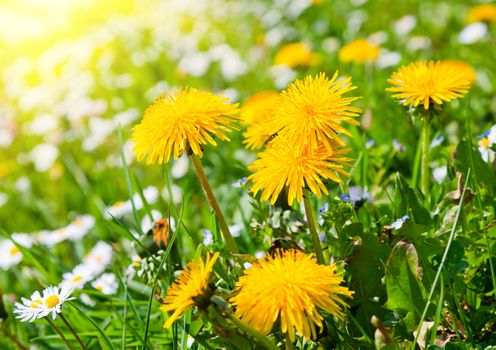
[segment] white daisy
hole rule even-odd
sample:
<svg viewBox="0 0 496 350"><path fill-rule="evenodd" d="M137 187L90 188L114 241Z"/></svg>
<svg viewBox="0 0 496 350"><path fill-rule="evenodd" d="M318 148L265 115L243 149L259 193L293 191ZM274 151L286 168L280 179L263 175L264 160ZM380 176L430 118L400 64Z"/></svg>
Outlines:
<svg viewBox="0 0 496 350"><path fill-rule="evenodd" d="M111 219L112 217L119 218L123 216L132 212L132 204L130 200L125 201L119 201L110 206L105 209L104 217L107 219ZM159 192L157 188L152 186L150 186L143 190L143 196L148 204L154 204L158 200L159 196ZM143 208L144 204L140 194L136 192L133 196L133 201L136 209L138 210Z"/></svg>
<svg viewBox="0 0 496 350"><path fill-rule="evenodd" d="M34 242L35 241L33 236L31 234L21 233L13 233L12 236L13 241L14 241L18 244L26 248L31 248L31 247Z"/></svg>
<svg viewBox="0 0 496 350"><path fill-rule="evenodd" d="M111 263L113 251L110 245L102 241L98 242L84 258L83 261L85 266L92 271L93 275L98 275L102 273L107 267Z"/></svg>
<svg viewBox="0 0 496 350"><path fill-rule="evenodd" d="M15 307L13 313L18 315L15 317L21 320L20 321L24 322L28 321L31 322L38 318L42 310L41 306L43 305L42 297L38 291L37 291L32 294L30 299L21 298L23 304L16 302Z"/></svg>
<svg viewBox="0 0 496 350"><path fill-rule="evenodd" d="M16 302L15 304L15 308L13 312L18 315L15 317L19 319L23 322L27 321L31 322L49 315L52 314L52 319L55 319L57 314L61 312L62 305L66 301L76 299L71 297L72 289L65 287L59 287L51 286L44 290L42 295L38 292L33 293L30 299L21 298L23 304Z"/></svg>
<svg viewBox="0 0 496 350"><path fill-rule="evenodd" d="M52 247L62 242L67 239L68 236L65 228L59 228L61 229L53 230L54 231L44 230L39 232L35 234L36 239L39 243L43 244L49 247Z"/></svg>
<svg viewBox="0 0 496 350"><path fill-rule="evenodd" d="M38 318L44 317L52 313L52 319L55 319L57 314L61 312L62 305L66 301L75 299L74 297L70 297L72 289L64 286L60 287L51 286L43 291L42 302L41 306L42 310Z"/></svg>
<svg viewBox="0 0 496 350"><path fill-rule="evenodd" d="M78 241L88 233L93 227L95 223L95 218L90 215L83 215L78 217L70 224L65 228L66 232L67 238L74 241Z"/></svg>
<svg viewBox="0 0 496 350"><path fill-rule="evenodd" d="M80 264L75 267L71 272L65 273L63 275L63 280L60 285L62 287L68 287L72 289L80 289L84 287L85 283L89 281L94 278L93 269L89 266L84 264Z"/></svg>
<svg viewBox="0 0 496 350"><path fill-rule="evenodd" d="M6 271L11 267L18 264L22 261L22 254L20 250L12 241L8 240L2 240L0 243L0 268Z"/></svg>
<svg viewBox="0 0 496 350"><path fill-rule="evenodd" d="M99 291L104 294L109 295L115 294L118 288L118 284L116 278L116 276L112 273L104 273L96 280L92 282L92 286Z"/></svg>

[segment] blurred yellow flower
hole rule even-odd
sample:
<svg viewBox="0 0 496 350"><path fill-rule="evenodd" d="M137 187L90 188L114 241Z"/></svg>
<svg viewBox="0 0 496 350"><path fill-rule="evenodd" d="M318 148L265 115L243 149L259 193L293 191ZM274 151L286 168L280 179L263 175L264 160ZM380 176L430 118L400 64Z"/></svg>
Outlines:
<svg viewBox="0 0 496 350"><path fill-rule="evenodd" d="M462 74L466 76L466 78L470 81L470 85L474 83L476 79L476 70L471 66L465 62L460 60L442 60L443 64L456 70Z"/></svg>
<svg viewBox="0 0 496 350"><path fill-rule="evenodd" d="M133 127L132 141L136 143L134 149L138 160L146 159L146 164L157 163L161 164L169 161L172 153L176 160L189 147L193 153L201 157L203 154L202 145L209 143L216 147L215 136L222 140L230 140L223 132L231 131L230 124L239 118L237 104L229 104L227 99L208 92L186 87L172 91L158 99L146 111L141 123Z"/></svg>
<svg viewBox="0 0 496 350"><path fill-rule="evenodd" d="M254 151L263 148L272 136L268 130L267 131L267 126L263 123L256 123L249 126L245 132L243 132L243 138L244 136L243 144L245 144L247 148Z"/></svg>
<svg viewBox="0 0 496 350"><path fill-rule="evenodd" d="M339 52L339 60L345 63L349 62L353 62L362 64L368 62L373 62L378 58L380 49L377 45L375 45L364 39L356 39L341 48Z"/></svg>
<svg viewBox="0 0 496 350"><path fill-rule="evenodd" d="M201 306L200 296L205 296L208 301L209 296L206 294L212 271L219 254L217 251L212 257L208 253L205 264L200 256L199 262L191 261L186 268L179 276L172 286L168 289L167 296L164 300L161 310L166 312L175 310L165 323L163 328L169 328L175 320L181 316L188 308L195 306Z"/></svg>
<svg viewBox="0 0 496 350"><path fill-rule="evenodd" d="M274 204L283 188L288 188L288 204L292 205L295 196L298 202L302 202L303 190L306 186L319 198L328 192L323 182L326 178L341 183L340 174L347 176L349 175L342 167L349 164L350 159L343 156L349 150L343 149L332 151L328 148L321 145L314 148L309 145L301 147L293 140L279 136L270 142L265 151L258 154L259 159L247 168L255 172L246 179L253 182L251 190L255 195L262 190L261 201L270 199L270 203Z"/></svg>
<svg viewBox="0 0 496 350"><path fill-rule="evenodd" d="M314 65L319 63L321 59L319 55L311 52L310 48L306 44L297 42L289 44L281 48L276 55L274 61L274 65L285 65L291 68L298 66L309 66Z"/></svg>
<svg viewBox="0 0 496 350"><path fill-rule="evenodd" d="M467 23L482 22L496 22L496 5L490 3L482 4L474 6L470 8L467 14Z"/></svg>
<svg viewBox="0 0 496 350"><path fill-rule="evenodd" d="M343 97L344 94L355 89L351 82L351 78L338 78L337 70L333 77L329 80L323 72L314 77L308 76L289 85L287 90L282 92L273 116L267 124L268 131L270 135L278 134L290 140L296 140L303 146L309 145L315 150L319 141L332 150L330 143L334 143L341 147L345 145L340 135L352 136L340 123L345 122L356 125L360 123L354 119L362 110L349 105L360 97Z"/></svg>
<svg viewBox="0 0 496 350"><path fill-rule="evenodd" d="M268 334L276 321L280 321L281 331L288 334L291 341L295 341L295 330L307 339L316 338L317 334L316 326L322 331L324 324L320 310L344 319L344 311L348 306L342 296L351 298L353 293L347 287L339 285L343 282L342 276L336 272L336 265L327 266L318 264L316 259L302 252L294 250L276 252L275 256L261 259L250 268L246 270L244 275L240 278L237 284L237 294L230 300L236 308L235 315L263 334Z"/></svg>
<svg viewBox="0 0 496 350"><path fill-rule="evenodd" d="M470 90L471 82L465 72L461 71L449 64L445 64L441 61L436 62L432 61L427 62L423 61L411 63L409 66L403 66L388 79L388 82L395 86L385 89L396 93L391 97L402 100L402 104L405 106L412 104L415 108L421 103L426 111L433 104L438 105L461 97Z"/></svg>
<svg viewBox="0 0 496 350"><path fill-rule="evenodd" d="M263 121L267 119L267 115L270 115L270 110L273 108L279 97L279 93L275 91L262 91L246 99L241 108L240 114L244 123L248 125L259 122Z"/></svg>
<svg viewBox="0 0 496 350"><path fill-rule="evenodd" d="M248 148L254 150L262 148L271 136L266 129L266 123L270 118L273 112L273 110L279 98L279 93L272 91L265 91L256 94L246 100L241 109L241 116L245 124L248 125L247 131L243 133L245 139L243 142Z"/></svg>

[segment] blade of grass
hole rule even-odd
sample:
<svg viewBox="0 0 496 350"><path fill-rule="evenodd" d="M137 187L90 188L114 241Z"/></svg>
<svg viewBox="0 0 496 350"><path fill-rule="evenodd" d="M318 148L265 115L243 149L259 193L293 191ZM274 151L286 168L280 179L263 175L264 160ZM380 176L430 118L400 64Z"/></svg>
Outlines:
<svg viewBox="0 0 496 350"><path fill-rule="evenodd" d="M424 321L435 290L447 257L450 247L454 237L456 228L459 220L467 187L466 185L463 190L457 210L455 218L449 238L444 252L436 274L432 285L429 294L428 298L418 325L417 330L414 341L412 344L411 350L415 349L422 324ZM467 174L465 182L467 185L470 178L471 168L469 168Z"/></svg>
<svg viewBox="0 0 496 350"><path fill-rule="evenodd" d="M124 281L123 277L118 269L115 269L115 273L118 279L120 284L122 285L125 290L125 297L124 301L125 309L126 320L127 318L127 306L129 305L131 309L131 310L135 317L139 328L140 328L140 332L144 330L144 325L138 312L135 304L132 298L128 292L128 284L127 279ZM143 339L139 336L138 338L142 344L143 346L144 342Z"/></svg>
<svg viewBox="0 0 496 350"><path fill-rule="evenodd" d="M123 145L122 134L120 127L117 130L119 146L120 155L121 157L121 161L123 168L131 204L132 208L133 216L134 217L138 232L143 236L143 233L141 225L141 221L134 202L134 195L132 187L131 179L129 170L123 149Z"/></svg>
<svg viewBox="0 0 496 350"><path fill-rule="evenodd" d="M493 292L496 292L496 277L495 268L493 264L492 257L493 256L491 247L490 242L487 235L487 230L484 229L485 225L484 218L484 212L480 196L481 191L480 190L479 184L475 176L472 181L473 184L476 190L476 194L475 198L480 213L480 217L482 221L482 225L477 226L478 230L483 229L486 243L486 248L488 252L489 263L491 274L492 281L493 285ZM470 99L469 97L468 99L466 111L466 124L467 132L469 143L468 151L471 169L475 169L474 162L472 144L471 121L471 113L469 113ZM476 220L477 224L480 224L480 220Z"/></svg>
<svg viewBox="0 0 496 350"><path fill-rule="evenodd" d="M152 285L152 289L150 293L150 297L148 303L148 307L147 311L145 328L144 333L144 344L142 349L144 350L146 349L145 345L147 344L149 327L150 321L151 311L153 299L153 295L158 279L158 277L164 265L166 260L169 256L179 230L179 226L173 233L172 237L163 256L160 264L154 277ZM182 221L182 212L181 215L178 219L179 222Z"/></svg>
<svg viewBox="0 0 496 350"><path fill-rule="evenodd" d="M151 255L150 251L149 251L143 243L136 237L135 237L123 222L117 218L113 216L111 215L113 214L108 213L111 217L113 222L119 227L134 241L142 248L146 251L148 255Z"/></svg>
<svg viewBox="0 0 496 350"><path fill-rule="evenodd" d="M72 301L69 301L68 304L79 312L83 318L90 322L92 325L98 332L102 337L105 342L108 345L109 349L114 350L114 348L110 340L105 333L93 319L91 318L82 310Z"/></svg>

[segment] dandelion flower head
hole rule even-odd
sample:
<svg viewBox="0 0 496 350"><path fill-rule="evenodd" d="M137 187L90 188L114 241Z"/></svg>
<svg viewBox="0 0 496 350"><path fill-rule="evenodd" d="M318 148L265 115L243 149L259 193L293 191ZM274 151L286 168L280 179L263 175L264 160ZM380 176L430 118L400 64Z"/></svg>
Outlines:
<svg viewBox="0 0 496 350"><path fill-rule="evenodd" d="M337 71L330 80L323 72L314 77L308 76L289 85L287 90L282 92L273 116L267 126L271 134L277 134L292 140L300 140L301 146L310 145L316 149L318 141L323 142L326 147L330 147L330 143L335 143L339 146L344 146L345 142L341 138L341 134L352 136L341 124L344 122L359 126L359 122L354 119L362 110L349 105L360 97L343 97L344 94L355 89L351 82L351 78L338 78Z"/></svg>
<svg viewBox="0 0 496 350"><path fill-rule="evenodd" d="M362 64L368 62L373 62L378 58L380 49L377 45L375 45L364 39L356 39L341 48L339 52L339 60L345 63L349 62L353 62Z"/></svg>
<svg viewBox="0 0 496 350"><path fill-rule="evenodd" d="M181 316L186 310L195 305L198 305L196 299L200 296L204 295L207 290L214 264L220 254L217 251L212 258L208 253L205 263L201 257L198 262L191 261L186 268L179 276L172 286L168 290L167 296L164 300L161 310L165 312L174 311L164 325L164 328L169 328L175 320Z"/></svg>
<svg viewBox="0 0 496 350"><path fill-rule="evenodd" d="M229 104L227 98L221 97L208 92L186 87L172 91L158 99L146 110L143 120L133 128L132 140L135 144L134 150L138 160L146 159L147 164L157 163L161 164L169 161L171 154L177 159L189 147L193 153L201 157L203 154L202 145L210 144L216 146L215 136L222 140L230 140L224 133L232 130L230 126L237 118L237 104Z"/></svg>
<svg viewBox="0 0 496 350"><path fill-rule="evenodd" d="M288 67L293 68L299 66L310 66L316 64L320 62L320 56L317 54L311 52L310 48L306 44L299 42L295 43L292 43L282 47L278 52L275 57L274 62L275 65L284 65Z"/></svg>
<svg viewBox="0 0 496 350"><path fill-rule="evenodd" d="M247 178L254 183L251 190L255 195L262 190L261 201L269 200L273 205L285 186L288 190L288 204L292 205L294 199L301 203L303 195L303 190L306 186L318 197L328 193L323 180L328 179L338 182L342 182L338 174L349 175L343 168L351 160L343 156L347 149L334 150L334 153L322 145L315 148L308 145L303 148L288 140L279 136L269 143L266 150L258 155L259 159L247 168L255 173Z"/></svg>
<svg viewBox="0 0 496 350"><path fill-rule="evenodd" d="M474 6L470 8L467 14L467 23L484 22L496 22L496 4L486 3L488 4L482 4Z"/></svg>
<svg viewBox="0 0 496 350"><path fill-rule="evenodd" d="M318 311L322 310L330 314L344 318L344 309L348 306L342 297L351 297L353 292L341 284L344 278L336 272L337 268L335 265L327 266L318 264L316 259L302 252L294 250L277 251L275 256L261 259L245 272L237 284L237 294L230 300L236 308L235 315L263 334L268 334L276 321L280 319L281 331L288 334L291 341L295 341L295 329L307 339L316 338L318 328L323 329L323 317Z"/></svg>
<svg viewBox="0 0 496 350"><path fill-rule="evenodd" d="M428 110L430 106L435 105L441 106L443 102L448 102L461 97L470 90L471 82L464 71L460 71L455 67L440 61L420 61L402 67L389 78L388 82L395 85L385 90L396 93L392 97L401 100L404 106L411 105L416 108L419 105L423 105L424 109Z"/></svg>
<svg viewBox="0 0 496 350"><path fill-rule="evenodd" d="M448 66L446 67L451 67L459 72L465 76L467 80L469 80L470 84L473 84L475 82L477 75L476 71L472 66L465 62L460 60L456 60L452 59L454 60L444 60L442 61L443 65Z"/></svg>
<svg viewBox="0 0 496 350"><path fill-rule="evenodd" d="M248 148L254 150L262 148L271 136L266 127L266 122L271 118L274 109L279 98L279 93L274 91L265 91L256 94L247 99L243 105L240 113L244 123L247 125L247 129L243 134L245 139L243 142Z"/></svg>

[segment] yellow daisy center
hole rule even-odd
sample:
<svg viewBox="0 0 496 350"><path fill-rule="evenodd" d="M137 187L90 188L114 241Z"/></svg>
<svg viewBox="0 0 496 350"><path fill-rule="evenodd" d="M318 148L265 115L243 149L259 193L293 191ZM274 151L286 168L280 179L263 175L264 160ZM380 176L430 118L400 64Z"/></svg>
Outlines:
<svg viewBox="0 0 496 350"><path fill-rule="evenodd" d="M76 276L72 279L73 284L74 283L76 283L82 280L82 276L80 275L78 275Z"/></svg>
<svg viewBox="0 0 496 350"><path fill-rule="evenodd" d="M480 140L480 146L484 148L490 148L490 143L488 138L485 137Z"/></svg>
<svg viewBox="0 0 496 350"><path fill-rule="evenodd" d="M40 299L36 299L32 301L31 308L39 308L40 306L41 304L42 306L42 301Z"/></svg>
<svg viewBox="0 0 496 350"><path fill-rule="evenodd" d="M10 249L9 252L10 256L13 256L19 253L20 253L20 251L18 247L14 247Z"/></svg>
<svg viewBox="0 0 496 350"><path fill-rule="evenodd" d="M60 301L59 297L56 295L51 295L46 299L45 304L50 308L52 308L56 306Z"/></svg>

